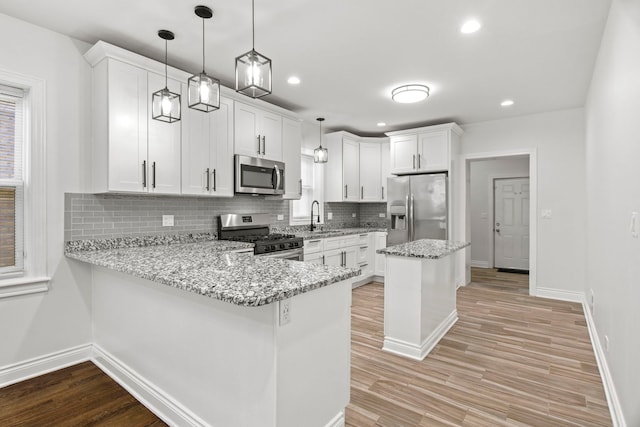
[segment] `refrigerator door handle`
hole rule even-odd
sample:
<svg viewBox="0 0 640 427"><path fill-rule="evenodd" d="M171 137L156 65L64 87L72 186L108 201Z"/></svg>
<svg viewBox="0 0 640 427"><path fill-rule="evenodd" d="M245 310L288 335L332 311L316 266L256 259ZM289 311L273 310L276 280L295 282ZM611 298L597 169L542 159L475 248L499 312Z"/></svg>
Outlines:
<svg viewBox="0 0 640 427"><path fill-rule="evenodd" d="M410 208L409 195L407 194L405 198L405 207L407 230L407 241L411 241L412 229L412 219L410 213Z"/></svg>
<svg viewBox="0 0 640 427"><path fill-rule="evenodd" d="M414 197L412 193L410 196L410 204L409 208L410 218L410 241L414 241L415 239L414 215Z"/></svg>

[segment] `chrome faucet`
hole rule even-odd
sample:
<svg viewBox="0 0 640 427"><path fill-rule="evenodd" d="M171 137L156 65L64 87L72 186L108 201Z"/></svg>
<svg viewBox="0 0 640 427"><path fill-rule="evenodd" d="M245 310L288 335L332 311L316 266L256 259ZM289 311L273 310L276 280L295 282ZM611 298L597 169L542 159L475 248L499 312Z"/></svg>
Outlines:
<svg viewBox="0 0 640 427"><path fill-rule="evenodd" d="M319 203L317 200L313 200L312 204L311 205L311 218L310 231L314 231L315 227L314 224L313 209L314 205L318 205L318 209L317 222L320 223L320 210Z"/></svg>

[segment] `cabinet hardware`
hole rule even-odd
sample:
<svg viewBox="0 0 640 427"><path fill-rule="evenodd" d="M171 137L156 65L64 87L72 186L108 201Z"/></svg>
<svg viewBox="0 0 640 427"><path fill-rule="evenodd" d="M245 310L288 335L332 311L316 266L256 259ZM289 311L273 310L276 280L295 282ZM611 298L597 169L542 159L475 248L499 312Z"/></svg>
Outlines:
<svg viewBox="0 0 640 427"><path fill-rule="evenodd" d="M366 249L369 247L367 246L360 246L360 249Z"/></svg>
<svg viewBox="0 0 640 427"><path fill-rule="evenodd" d="M358 235L361 237L367 237L367 233L363 234Z"/></svg>
<svg viewBox="0 0 640 427"><path fill-rule="evenodd" d="M364 186L361 186L361 200L364 199Z"/></svg>
<svg viewBox="0 0 640 427"><path fill-rule="evenodd" d="M347 199L348 197L348 188L347 190L348 185L345 184L345 191L344 198Z"/></svg>
<svg viewBox="0 0 640 427"><path fill-rule="evenodd" d="M320 240L310 240L309 243L316 243L320 242Z"/></svg>
<svg viewBox="0 0 640 427"><path fill-rule="evenodd" d="M147 186L146 173L146 160L144 160L142 164L142 175L143 173L142 180L142 184L143 188L146 188Z"/></svg>
<svg viewBox="0 0 640 427"><path fill-rule="evenodd" d="M322 259L322 263L324 266L325 262L325 257L323 254Z"/></svg>
<svg viewBox="0 0 640 427"><path fill-rule="evenodd" d="M421 156L419 153L417 157L418 159L418 169L422 168L421 167Z"/></svg>
<svg viewBox="0 0 640 427"><path fill-rule="evenodd" d="M413 157L413 169L416 169L416 160L415 156L416 158L415 154L411 157Z"/></svg>
<svg viewBox="0 0 640 427"><path fill-rule="evenodd" d="M261 148L260 135L257 136L258 147L257 154L260 155L261 153Z"/></svg>
<svg viewBox="0 0 640 427"><path fill-rule="evenodd" d="M266 153L266 138L263 134L262 139L263 143L262 154L265 155Z"/></svg>
<svg viewBox="0 0 640 427"><path fill-rule="evenodd" d="M210 168L207 168L206 171L206 191L209 192L210 190Z"/></svg>
<svg viewBox="0 0 640 427"><path fill-rule="evenodd" d="M299 182L299 195L302 196L302 189L303 185L302 183L302 179L300 179Z"/></svg>
<svg viewBox="0 0 640 427"><path fill-rule="evenodd" d="M384 186L380 187L382 188L382 199L384 199L385 198L384 193Z"/></svg>
<svg viewBox="0 0 640 427"><path fill-rule="evenodd" d="M152 188L155 189L156 187L156 164L155 160L152 164Z"/></svg>
<svg viewBox="0 0 640 427"><path fill-rule="evenodd" d="M216 191L217 184L216 173L216 169L213 169L213 173L212 171L213 177L213 191Z"/></svg>

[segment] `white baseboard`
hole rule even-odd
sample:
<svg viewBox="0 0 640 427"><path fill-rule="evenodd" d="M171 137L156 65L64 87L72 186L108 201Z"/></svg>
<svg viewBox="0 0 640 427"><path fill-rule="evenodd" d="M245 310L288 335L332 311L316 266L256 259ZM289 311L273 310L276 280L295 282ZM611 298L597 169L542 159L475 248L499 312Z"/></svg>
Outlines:
<svg viewBox="0 0 640 427"><path fill-rule="evenodd" d="M345 412L341 411L328 423L327 423L325 427L345 427L346 420L345 419Z"/></svg>
<svg viewBox="0 0 640 427"><path fill-rule="evenodd" d="M612 421L614 427L626 427L627 425L623 414L621 405L614 385L612 376L608 366L605 354L598 335L594 320L586 298L583 294L582 304L585 317L593 348L603 384Z"/></svg>
<svg viewBox="0 0 640 427"><path fill-rule="evenodd" d="M538 286L536 289L536 292L534 296L538 297L558 300L571 302L575 302L582 303L585 297L583 292L561 290L550 288L542 287Z"/></svg>
<svg viewBox="0 0 640 427"><path fill-rule="evenodd" d="M488 262L487 261L471 260L470 262L470 266L472 267L483 268L491 268Z"/></svg>
<svg viewBox="0 0 640 427"><path fill-rule="evenodd" d="M74 365L91 359L92 351L92 344L83 345L42 356L17 363L0 368L0 388L19 382Z"/></svg>
<svg viewBox="0 0 640 427"><path fill-rule="evenodd" d="M146 407L169 425L184 426L205 427L210 425L183 406L161 389L139 375L125 364L120 361L98 346L94 344L92 361L110 377L117 382Z"/></svg>
<svg viewBox="0 0 640 427"><path fill-rule="evenodd" d="M416 360L423 360L437 344L440 340L456 322L458 318L456 309L450 313L426 339L419 345L388 337L384 338L382 350Z"/></svg>

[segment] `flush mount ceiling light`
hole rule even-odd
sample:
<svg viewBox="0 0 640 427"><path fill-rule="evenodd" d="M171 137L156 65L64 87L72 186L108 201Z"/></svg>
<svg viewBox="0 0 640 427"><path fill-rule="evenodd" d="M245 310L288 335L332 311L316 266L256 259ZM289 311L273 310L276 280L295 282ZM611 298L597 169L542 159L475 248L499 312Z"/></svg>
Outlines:
<svg viewBox="0 0 640 427"><path fill-rule="evenodd" d="M514 105L514 101L509 99L507 100L502 101L500 105L503 107L509 107L513 105Z"/></svg>
<svg viewBox="0 0 640 427"><path fill-rule="evenodd" d="M326 119L322 118L316 118L320 125L320 129L319 138L320 144L318 148L314 149L314 163L327 163L328 159L328 149L322 147L321 142L322 144L322 122Z"/></svg>
<svg viewBox="0 0 640 427"><path fill-rule="evenodd" d="M377 126L382 127L386 126L386 123L384 122L379 122L378 121Z"/></svg>
<svg viewBox="0 0 640 427"><path fill-rule="evenodd" d="M414 103L419 102L425 99L429 96L429 87L423 85L419 85L405 85L395 88L392 92L392 98L395 102L402 103Z"/></svg>
<svg viewBox="0 0 640 427"><path fill-rule="evenodd" d="M181 116L180 95L172 92L168 89L167 66L167 44L168 40L173 40L175 37L171 31L165 30L158 30L158 36L165 41L165 86L162 90L157 91L152 94L152 118L156 120L172 123L180 120Z"/></svg>
<svg viewBox="0 0 640 427"><path fill-rule="evenodd" d="M478 21L474 20L468 20L461 26L460 31L461 33L465 34L469 34L477 32L481 27L481 25Z"/></svg>
<svg viewBox="0 0 640 427"><path fill-rule="evenodd" d="M236 79L235 90L252 98L258 98L272 93L272 64L270 59L262 55L255 50L255 30L254 7L254 0L252 0L252 50L236 58L235 65Z"/></svg>
<svg viewBox="0 0 640 427"><path fill-rule="evenodd" d="M195 7L194 13L202 19L202 72L191 76L188 80L188 106L190 108L205 112L210 112L219 109L220 103L220 84L219 80L209 76L205 72L205 38L204 23L206 19L210 19L213 15L212 10L206 6L199 5Z"/></svg>

